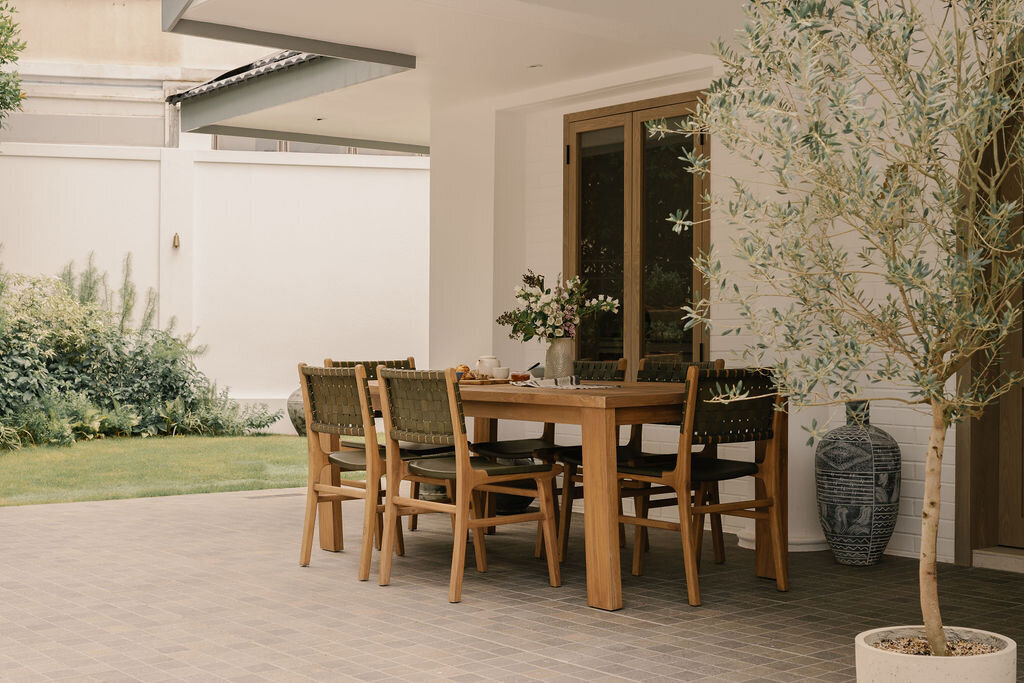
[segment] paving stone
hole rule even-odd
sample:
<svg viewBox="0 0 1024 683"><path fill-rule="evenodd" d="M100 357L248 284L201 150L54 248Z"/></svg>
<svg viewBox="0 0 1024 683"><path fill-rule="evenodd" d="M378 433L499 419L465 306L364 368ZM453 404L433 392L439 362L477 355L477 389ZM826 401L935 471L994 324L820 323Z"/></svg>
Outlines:
<svg viewBox="0 0 1024 683"><path fill-rule="evenodd" d="M678 535L653 529L645 576L632 577L630 550L622 552L624 610L612 613L587 608L582 523L575 523L561 589L548 586L544 562L533 558L535 525L505 526L487 540L489 572L476 572L470 543L462 604L447 604L451 541L449 521L440 515L421 515L419 531L405 533L407 555L395 559L390 587L377 586L375 554L369 582L357 581L361 506L345 505L345 552L315 551L309 568L297 564L304 501L300 491L288 490L0 508L0 679L7 681L98 681L547 680L853 681L853 635L884 624L919 622L916 560L886 556L875 568L837 566L828 552L791 554L791 592L781 593L753 574L753 554L727 537L727 564L717 565L705 556L701 575L702 607L687 605ZM941 565L939 577L946 622L996 630L1024 643L1024 580L1008 573Z"/></svg>

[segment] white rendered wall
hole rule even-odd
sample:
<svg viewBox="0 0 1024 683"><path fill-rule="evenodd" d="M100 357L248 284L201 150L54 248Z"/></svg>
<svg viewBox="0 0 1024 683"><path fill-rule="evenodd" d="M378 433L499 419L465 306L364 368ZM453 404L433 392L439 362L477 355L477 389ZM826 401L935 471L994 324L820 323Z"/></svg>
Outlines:
<svg viewBox="0 0 1024 683"><path fill-rule="evenodd" d="M432 156L435 161L431 193L431 243L464 244L471 239L473 260L481 257L489 240L492 250L490 263L473 263L455 275L435 253L431 269L431 288L436 298L438 283L465 290L460 314L449 316L440 324L432 308L431 348L439 365L467 361L491 351L509 366L521 368L544 358L541 344L513 342L492 320L515 302L511 290L527 267L555 278L562 265L562 178L564 159L563 114L707 87L718 65L708 57L693 57L686 61L669 62L558 85L475 104L471 115L465 108L434 113L432 124ZM908 409L879 404L872 407L872 423L892 433L903 449L903 483L900 518L887 552L900 555L917 555L925 456L930 419ZM828 410L796 411L790 417L789 489L790 539L792 551L824 548L814 500L813 449L805 445L807 436L801 427L815 417L821 422L830 419ZM953 560L953 542L955 433L949 431L943 465L943 504L939 534L939 559ZM676 448L678 433L670 428L646 428L644 445L650 450L669 452ZM739 365L737 338L713 335L710 356L725 359L728 365ZM716 175L750 175L742 161L713 149ZM501 422L500 438L540 435L540 424ZM739 534L743 544L752 543L752 525L736 518L727 518L728 529ZM712 224L712 241L727 248L729 239L723 219ZM723 498L751 497L745 483L726 486ZM579 428L558 428L559 442L579 442ZM718 306L715 315L724 330L734 313ZM490 302L482 300L477 289L490 281ZM490 339L480 339L481 323L491 331ZM442 167L439 160L450 157L459 161ZM675 514L674 507L655 511L666 516ZM485 135L493 126L493 147ZM493 211L487 220L477 218L487 211Z"/></svg>
<svg viewBox="0 0 1024 683"><path fill-rule="evenodd" d="M132 251L139 293L151 287L158 290L162 325L175 318L179 330L196 330L196 341L209 347L199 366L237 399L266 402L279 409L297 385L296 363L321 363L325 357L352 358L415 357L422 367L428 366L429 159L422 157L227 152L23 144L0 144L0 179L4 200L0 205L0 259L8 271L54 275L72 258L80 267L90 250L116 289L124 254ZM291 427L282 420L274 430L287 432ZM179 234L180 248L172 247L174 233Z"/></svg>

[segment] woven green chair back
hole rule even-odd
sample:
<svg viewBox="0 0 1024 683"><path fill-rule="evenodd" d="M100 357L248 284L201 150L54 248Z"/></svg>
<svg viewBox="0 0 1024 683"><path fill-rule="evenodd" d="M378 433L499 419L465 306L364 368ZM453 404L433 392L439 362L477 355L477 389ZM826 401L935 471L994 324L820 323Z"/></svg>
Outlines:
<svg viewBox="0 0 1024 683"><path fill-rule="evenodd" d="M619 368L619 361L615 360L607 361L599 361L579 360L574 362L574 374L578 376L581 380L598 381L621 381L625 379L625 371Z"/></svg>
<svg viewBox="0 0 1024 683"><path fill-rule="evenodd" d="M442 371L426 371L385 369L381 378L386 389L390 408L392 427L390 435L393 439L425 444L454 446L456 442L445 376ZM460 434L465 434L465 423L459 388L454 385Z"/></svg>
<svg viewBox="0 0 1024 683"><path fill-rule="evenodd" d="M355 368L325 368L308 366L301 369L306 379L312 416L310 427L314 432L351 436L364 436L364 422L359 396L360 389ZM370 396L364 384L366 404L370 406Z"/></svg>
<svg viewBox="0 0 1024 683"><path fill-rule="evenodd" d="M736 369L704 370L699 371L694 421L693 444L714 444L758 441L772 438L777 389L770 372L761 369L737 368ZM728 402L718 402L710 400L736 389L753 398Z"/></svg>
<svg viewBox="0 0 1024 683"><path fill-rule="evenodd" d="M715 361L702 361L695 363L669 357L664 359L660 358L647 358L638 372L637 382L662 382L681 383L686 381L689 368L693 365L697 365L702 370L709 370L714 369Z"/></svg>
<svg viewBox="0 0 1024 683"><path fill-rule="evenodd" d="M402 359L400 360L362 361L356 361L336 360L332 361L331 367L340 368L353 368L358 365L363 365L366 370L368 380L377 380L377 366L382 365L388 368L397 369L415 369L409 359Z"/></svg>

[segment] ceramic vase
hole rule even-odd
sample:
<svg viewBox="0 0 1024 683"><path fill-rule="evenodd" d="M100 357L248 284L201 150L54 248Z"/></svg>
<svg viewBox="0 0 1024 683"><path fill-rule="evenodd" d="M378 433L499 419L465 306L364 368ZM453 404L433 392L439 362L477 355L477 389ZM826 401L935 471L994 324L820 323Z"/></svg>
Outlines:
<svg viewBox="0 0 1024 683"><path fill-rule="evenodd" d="M292 393L287 400L287 412L290 420L298 435L306 437L306 430L303 399L300 387Z"/></svg>
<svg viewBox="0 0 1024 683"><path fill-rule="evenodd" d="M558 378L572 376L574 369L574 346L572 338L562 337L551 339L545 356L544 373L544 378Z"/></svg>
<svg viewBox="0 0 1024 683"><path fill-rule="evenodd" d="M849 565L873 565L879 561L893 532L897 520L901 475L901 456L899 446L889 434L869 423L869 404L863 400L846 404L847 424L827 433L819 442L815 454L816 493L821 527L837 562Z"/></svg>

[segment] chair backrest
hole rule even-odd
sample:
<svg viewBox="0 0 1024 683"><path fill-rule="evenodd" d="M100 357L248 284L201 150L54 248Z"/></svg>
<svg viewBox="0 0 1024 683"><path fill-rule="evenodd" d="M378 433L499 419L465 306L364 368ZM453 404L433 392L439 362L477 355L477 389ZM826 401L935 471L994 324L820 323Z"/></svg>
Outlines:
<svg viewBox="0 0 1024 683"><path fill-rule="evenodd" d="M324 434L365 437L368 425L372 423L372 417L368 417L363 407L371 405L365 373L358 373L356 367L340 368L314 367L300 364L299 369L303 398L307 414L307 430L319 434Z"/></svg>
<svg viewBox="0 0 1024 683"><path fill-rule="evenodd" d="M758 368L709 369L691 368L688 381L695 383L696 387L689 387L687 403L684 407L684 418L681 430L685 432L688 421L692 428L692 444L716 444L763 441L772 439L778 399L778 391L770 371ZM712 400L718 397L734 393L750 398L726 402Z"/></svg>
<svg viewBox="0 0 1024 683"><path fill-rule="evenodd" d="M720 359L711 361L689 362L672 356L667 357L657 357L641 359L638 369L637 382L665 382L682 383L687 381L687 374L690 367L694 365L703 370L708 369L724 368L724 361Z"/></svg>
<svg viewBox="0 0 1024 683"><path fill-rule="evenodd" d="M627 361L624 357L617 360L601 361L580 360L574 361L574 372L581 380L598 381L623 381L626 375L627 367Z"/></svg>
<svg viewBox="0 0 1024 683"><path fill-rule="evenodd" d="M377 366L383 366L394 369L415 369L415 359L411 356L405 359L372 361L358 361L325 359L324 366L330 368L352 368L357 365L361 365L365 367L368 380L377 380Z"/></svg>
<svg viewBox="0 0 1024 683"><path fill-rule="evenodd" d="M387 435L390 439L426 444L456 446L460 439L464 442L466 431L465 422L458 385L454 383L454 371L449 378L447 371L425 371L390 369L382 366L377 370L381 388L382 401L387 400L383 410ZM450 397L454 397L454 411Z"/></svg>

